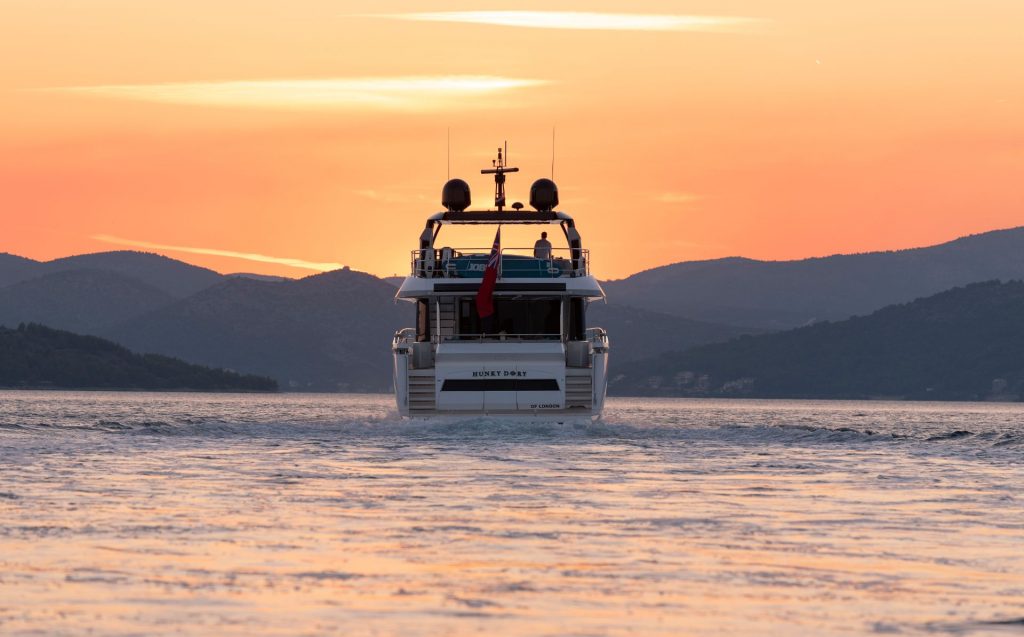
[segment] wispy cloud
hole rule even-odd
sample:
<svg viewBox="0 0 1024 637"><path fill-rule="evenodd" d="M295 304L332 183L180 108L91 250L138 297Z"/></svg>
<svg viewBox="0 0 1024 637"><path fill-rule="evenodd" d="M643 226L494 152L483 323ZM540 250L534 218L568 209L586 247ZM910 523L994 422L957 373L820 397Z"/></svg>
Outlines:
<svg viewBox="0 0 1024 637"><path fill-rule="evenodd" d="M421 111L455 108L461 109L487 107L488 102L474 98L551 83L545 80L488 76L467 76L430 76L238 81L109 85L60 87L43 90L65 93L154 102L209 106L315 110L366 109Z"/></svg>
<svg viewBox="0 0 1024 637"><path fill-rule="evenodd" d="M687 204L695 202L703 198L700 195L682 192L667 192L655 196L654 200L661 203L672 204Z"/></svg>
<svg viewBox="0 0 1024 637"><path fill-rule="evenodd" d="M225 257L287 266L323 272L344 268L343 264L328 262L312 262L300 259L269 256L255 253L240 252L209 248L168 245L122 238L101 234L91 236L92 239L107 243L119 245L157 250Z"/></svg>
<svg viewBox="0 0 1024 637"><path fill-rule="evenodd" d="M735 32L747 31L765 23L763 19L748 17L664 14L615 13L555 11L456 11L452 12L439 12L384 14L375 14L371 17L416 21L464 23L529 28L590 30Z"/></svg>

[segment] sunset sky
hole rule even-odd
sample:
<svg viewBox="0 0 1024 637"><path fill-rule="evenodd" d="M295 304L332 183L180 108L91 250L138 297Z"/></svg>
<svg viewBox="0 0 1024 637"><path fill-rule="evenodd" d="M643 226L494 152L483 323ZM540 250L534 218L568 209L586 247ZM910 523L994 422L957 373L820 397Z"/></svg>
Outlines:
<svg viewBox="0 0 1024 637"><path fill-rule="evenodd" d="M425 217L439 210L451 134L451 175L469 180L478 207L493 203L493 184L479 174L505 139L520 174L508 177L509 199L526 201L532 180L550 175L555 127L555 174L563 209L576 218L597 275L613 279L669 262L737 255L774 260L926 245L981 231L1024 224L1024 3L1019 0L880 1L522 1L514 3L147 0L4 0L0 6L0 250L43 260L78 253L130 248L154 251L224 272L245 271L300 276L345 265L379 275L403 274ZM532 244L533 230L505 238L506 243ZM489 237L448 243L490 245Z"/></svg>

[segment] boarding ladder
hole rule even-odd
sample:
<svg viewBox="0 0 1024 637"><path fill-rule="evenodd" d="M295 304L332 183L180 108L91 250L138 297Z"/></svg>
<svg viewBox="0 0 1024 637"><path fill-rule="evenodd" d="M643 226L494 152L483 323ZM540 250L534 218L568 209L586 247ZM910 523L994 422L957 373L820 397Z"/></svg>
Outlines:
<svg viewBox="0 0 1024 637"><path fill-rule="evenodd" d="M567 409L576 408L593 409L593 380L592 369L586 368L575 368L567 367L565 382L565 405Z"/></svg>

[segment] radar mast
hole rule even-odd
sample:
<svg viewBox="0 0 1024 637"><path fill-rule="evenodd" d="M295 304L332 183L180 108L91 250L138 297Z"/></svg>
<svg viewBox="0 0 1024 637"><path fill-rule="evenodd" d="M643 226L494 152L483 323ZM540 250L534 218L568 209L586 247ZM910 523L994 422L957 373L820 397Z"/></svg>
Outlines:
<svg viewBox="0 0 1024 637"><path fill-rule="evenodd" d="M499 212L503 211L506 201L504 186L506 178L505 173L519 172L518 167L507 167L507 142L506 140L503 157L502 148L498 148L498 155L496 160L492 160L493 169L482 169L480 174L493 174L495 181L495 204Z"/></svg>

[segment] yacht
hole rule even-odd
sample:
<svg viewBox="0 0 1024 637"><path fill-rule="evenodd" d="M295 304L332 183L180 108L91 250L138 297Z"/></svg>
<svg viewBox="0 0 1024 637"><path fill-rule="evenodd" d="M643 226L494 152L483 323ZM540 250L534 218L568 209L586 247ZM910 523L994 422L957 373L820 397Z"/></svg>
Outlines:
<svg viewBox="0 0 1024 637"><path fill-rule="evenodd" d="M394 381L398 411L407 418L446 415L520 415L557 419L569 417L600 418L606 396L609 341L605 329L586 326L587 305L606 296L590 269L590 260L572 216L556 209L559 203L557 186L551 179L537 179L530 188L530 211L517 201L507 210L504 187L507 174L519 171L507 165L507 150L480 173L495 176L495 208L472 210L469 185L461 179L450 179L441 190L443 211L429 216L410 260L411 270L395 296L397 300L415 304L417 325L397 331L393 339ZM565 248L543 243L527 248L505 247L500 240L502 226L542 225L565 237ZM462 248L444 243L444 228L461 225L495 226L495 243L489 248Z"/></svg>

